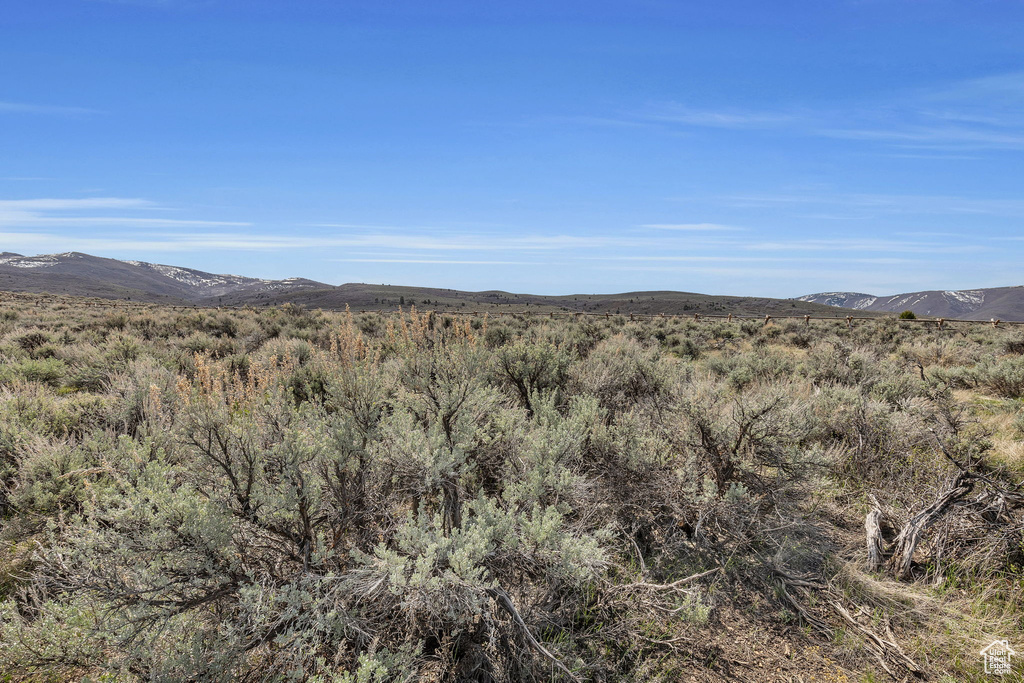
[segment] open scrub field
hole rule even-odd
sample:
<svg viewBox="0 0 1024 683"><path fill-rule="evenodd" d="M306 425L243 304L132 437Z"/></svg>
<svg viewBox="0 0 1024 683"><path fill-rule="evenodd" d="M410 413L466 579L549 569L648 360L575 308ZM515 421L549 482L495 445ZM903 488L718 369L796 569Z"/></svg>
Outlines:
<svg viewBox="0 0 1024 683"><path fill-rule="evenodd" d="M84 307L77 300L14 298L0 307L0 680L17 681L657 681L958 681L986 679L979 650L998 638L1024 651L1021 602L1024 453L1024 330L948 323L943 330L914 321L792 322L503 316L494 318L424 314L327 314L290 307L240 311Z"/></svg>

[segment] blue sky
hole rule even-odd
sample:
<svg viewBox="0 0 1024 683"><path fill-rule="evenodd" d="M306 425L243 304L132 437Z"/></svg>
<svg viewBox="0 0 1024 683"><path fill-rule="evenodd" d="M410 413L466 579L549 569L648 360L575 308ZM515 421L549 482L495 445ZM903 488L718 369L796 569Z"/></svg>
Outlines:
<svg viewBox="0 0 1024 683"><path fill-rule="evenodd" d="M539 2L199 0L7 0L0 18L0 249L29 254L74 251L272 278L303 276L331 283L364 282L555 293L662 289L785 297L820 291L849 290L875 293L1024 284L1024 2L885 0L780 2L560 1Z"/></svg>

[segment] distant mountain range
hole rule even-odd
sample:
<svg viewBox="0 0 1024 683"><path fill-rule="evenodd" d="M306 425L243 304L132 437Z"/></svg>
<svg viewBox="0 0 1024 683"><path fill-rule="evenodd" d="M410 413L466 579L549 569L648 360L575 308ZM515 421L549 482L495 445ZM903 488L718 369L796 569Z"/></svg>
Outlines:
<svg viewBox="0 0 1024 683"><path fill-rule="evenodd" d="M850 292L827 292L798 297L799 301L853 309L860 311L898 313L909 310L920 316L943 318L977 319L1024 320L1024 286L963 290L923 291L886 296L879 296Z"/></svg>
<svg viewBox="0 0 1024 683"><path fill-rule="evenodd" d="M914 292L884 297L852 292L825 292L786 300L756 297L721 296L671 291L633 292L623 294L546 296L496 291L471 292L436 288L361 284L357 283L335 286L303 278L276 280L210 273L183 267L98 257L78 252L31 256L7 252L0 253L0 290L202 306L261 306L293 303L314 308L372 310L414 305L433 309L528 310L655 314L731 313L739 315L791 315L846 316L844 309L879 315L910 310L919 316L970 319L1024 320L1024 287Z"/></svg>
<svg viewBox="0 0 1024 683"><path fill-rule="evenodd" d="M330 285L305 279L269 280L231 275L216 275L188 268L97 257L78 252L33 256L4 252L0 256L0 290L59 294L170 303L215 305L225 297L250 298L265 294L291 293L326 288Z"/></svg>
<svg viewBox="0 0 1024 683"><path fill-rule="evenodd" d="M842 309L807 301L753 297L721 296L669 291L638 292L604 295L580 294L561 296L546 296L495 291L471 292L437 288L360 284L331 285L302 278L271 280L232 275L214 274L183 267L103 258L77 252L32 256L5 252L0 255L0 290L117 299L180 305L219 306L263 306L293 303L313 308L367 310L393 309L400 305L438 310L549 311L572 311L596 313L680 314L791 315L844 316Z"/></svg>

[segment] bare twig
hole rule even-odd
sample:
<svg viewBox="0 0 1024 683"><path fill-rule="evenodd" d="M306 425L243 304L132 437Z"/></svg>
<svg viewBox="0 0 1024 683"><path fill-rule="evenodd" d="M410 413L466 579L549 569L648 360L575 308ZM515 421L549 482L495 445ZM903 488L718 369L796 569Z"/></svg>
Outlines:
<svg viewBox="0 0 1024 683"><path fill-rule="evenodd" d="M636 582L613 587L621 590L641 589L664 590L674 590L692 582L711 575L722 570L716 566L716 568L692 575L668 584L662 584L643 582Z"/></svg>
<svg viewBox="0 0 1024 683"><path fill-rule="evenodd" d="M510 615L519 628L526 642L540 654L550 661L560 670L575 681L579 681L578 677L563 664L533 636L528 627L515 607L507 593L503 588L488 588L487 593L496 600L499 606Z"/></svg>
<svg viewBox="0 0 1024 683"><path fill-rule="evenodd" d="M891 631L886 623L889 640L884 639L875 632L859 623L837 599L833 604L835 610L849 626L864 637L868 647L876 657L886 672L896 680L902 680L887 664L893 663L910 674L918 678L925 678L924 674L920 667L897 645Z"/></svg>
<svg viewBox="0 0 1024 683"><path fill-rule="evenodd" d="M809 625L817 631L830 639L833 635L833 631L826 622L812 614L803 604L794 598L792 594L788 591L789 586L785 580L780 580L780 588L782 595L803 619Z"/></svg>

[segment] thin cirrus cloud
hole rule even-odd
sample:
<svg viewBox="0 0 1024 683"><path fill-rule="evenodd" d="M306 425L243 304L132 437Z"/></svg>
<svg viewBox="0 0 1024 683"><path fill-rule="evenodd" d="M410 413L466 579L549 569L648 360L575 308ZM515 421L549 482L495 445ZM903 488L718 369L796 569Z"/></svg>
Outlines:
<svg viewBox="0 0 1024 683"><path fill-rule="evenodd" d="M0 101L0 113L21 114L54 115L88 115L102 113L98 110L84 107L50 105L5 101Z"/></svg>
<svg viewBox="0 0 1024 683"><path fill-rule="evenodd" d="M852 210L874 214L917 214L922 215L945 214L972 214L1011 217L1024 217L1024 200L1016 199L962 197L953 195L874 194L868 193L808 193L749 194L741 195L724 195L713 198L716 202L727 205L750 208L789 205L807 207L814 205L835 209ZM836 214L846 218L865 217L861 214Z"/></svg>
<svg viewBox="0 0 1024 683"><path fill-rule="evenodd" d="M625 237L617 235L599 234L578 235L564 234L523 234L515 236L499 235L487 232L459 232L437 227L384 227L336 223L317 226L346 230L344 237L330 238L312 238L333 246L437 251L442 250L462 252L467 251L566 251L608 248L665 248L666 242L661 238L633 235ZM687 238L685 243L690 246L704 246L721 244L721 239L704 238L698 239Z"/></svg>
<svg viewBox="0 0 1024 683"><path fill-rule="evenodd" d="M10 229L67 228L79 227L84 228L109 227L115 229L159 229L217 227L246 227L252 224L246 222L159 218L151 216L124 216L94 215L95 211L120 211L155 210L164 208L148 200L135 198L98 197L94 198L49 198L0 200L0 228Z"/></svg>
<svg viewBox="0 0 1024 683"><path fill-rule="evenodd" d="M174 219L138 217L115 217L105 216L85 217L81 216L69 217L52 217L18 213L5 214L0 211L0 227L99 227L108 226L113 228L132 229L170 228L181 227L247 227L253 224L246 222Z"/></svg>
<svg viewBox="0 0 1024 683"><path fill-rule="evenodd" d="M351 263L380 263L413 264L462 265L533 265L533 263L528 261L482 260L427 259L376 258L346 258L344 259L331 259L332 262Z"/></svg>
<svg viewBox="0 0 1024 683"><path fill-rule="evenodd" d="M104 198L53 198L6 200L0 200L0 211L10 210L19 211L53 211L107 209L127 209L148 208L156 206L153 202L144 199L108 197Z"/></svg>
<svg viewBox="0 0 1024 683"><path fill-rule="evenodd" d="M438 253L499 252L542 253L604 248L610 246L632 246L657 242L598 236L530 235L506 237L466 233L423 234L419 231L411 232L346 231L327 235L286 235L249 232L224 232L166 231L178 228L250 227L250 223L200 220L185 220L139 217L79 216L55 216L0 210L0 229L7 229L0 236L8 244L31 246L44 250L59 245L58 250L105 251L195 251L228 250L265 251L338 248L359 249L379 249L389 253L415 251ZM97 228L108 227L120 234L84 236L42 232L30 228L72 228L80 227ZM163 233L150 233L143 237L122 235L124 230L141 228L165 229Z"/></svg>
<svg viewBox="0 0 1024 683"><path fill-rule="evenodd" d="M727 255L644 255L637 256L618 255L590 257L588 260L629 262L635 262L698 263L820 263L824 262L847 263L859 263L881 265L893 265L911 263L916 263L913 259L889 257L851 257L839 258L795 256L790 255L780 256L758 257Z"/></svg>
<svg viewBox="0 0 1024 683"><path fill-rule="evenodd" d="M684 130L715 129L754 133L769 130L799 137L833 139L857 143L873 143L893 149L912 150L931 154L997 150L1018 150L1024 147L1024 71L947 83L939 87L907 91L883 100L865 100L855 104L808 106L796 103L773 111L728 107L708 108L673 102L652 105L617 116L591 116L574 119L580 123L598 125L639 125L673 131Z"/></svg>
<svg viewBox="0 0 1024 683"><path fill-rule="evenodd" d="M937 235L908 235L900 239L843 238L820 235L812 239L748 240L749 229L716 222L646 223L616 232L581 234L495 231L485 226L467 227L374 225L338 223L307 226L305 233L287 233L241 221L204 220L202 216L164 217L171 208L146 199L115 197L69 198L0 199L0 241L10 250L39 253L77 251L110 255L156 253L273 252L316 251L319 261L326 262L433 269L448 266L507 268L575 267L589 273L605 270L686 274L788 277L794 269L859 267L867 269L898 266L911 268L925 256L943 258L966 251ZM858 196L850 200L861 204L889 206L896 199Z"/></svg>
<svg viewBox="0 0 1024 683"><path fill-rule="evenodd" d="M744 228L712 223L656 223L654 224L643 224L637 227L646 229L688 232L731 232L742 231Z"/></svg>
<svg viewBox="0 0 1024 683"><path fill-rule="evenodd" d="M960 81L907 93L890 101L855 109L855 115L849 118L831 117L830 122L815 132L819 135L856 141L877 142L897 147L942 151L1020 150L1024 144L1024 72L1013 72Z"/></svg>
<svg viewBox="0 0 1024 683"><path fill-rule="evenodd" d="M644 112L637 113L636 118L647 121L690 126L732 129L756 129L777 127L797 123L802 117L793 113L782 112L748 111L736 109L708 110L694 108L674 103L670 103Z"/></svg>
<svg viewBox="0 0 1024 683"><path fill-rule="evenodd" d="M823 136L853 140L888 142L923 149L952 150L1017 149L1024 149L1024 133L1018 134L1007 132L974 129L961 126L914 126L901 129L825 129L818 132Z"/></svg>
<svg viewBox="0 0 1024 683"><path fill-rule="evenodd" d="M989 250L987 246L874 239L799 239L791 240L751 243L744 245L745 249L755 251L773 251L854 252L944 254L957 254L967 252L980 252Z"/></svg>

